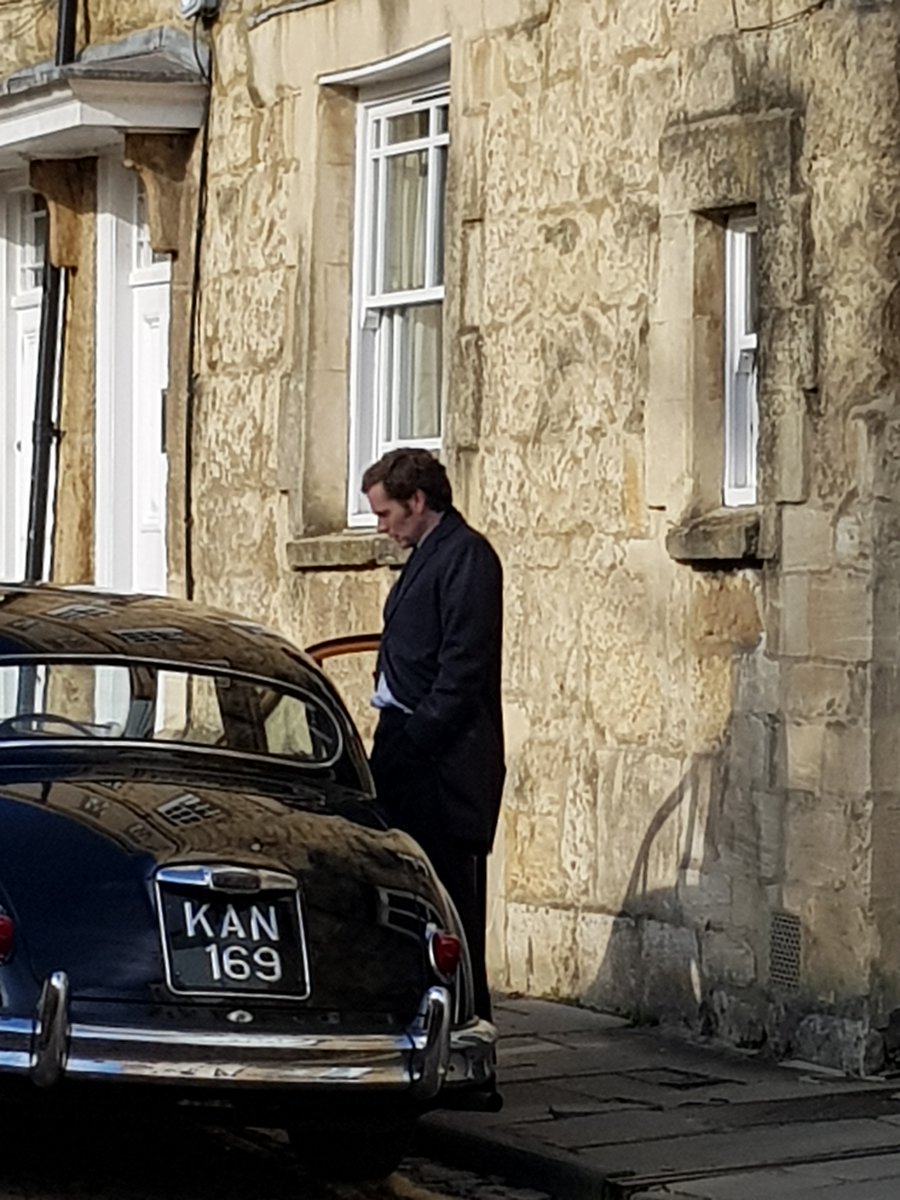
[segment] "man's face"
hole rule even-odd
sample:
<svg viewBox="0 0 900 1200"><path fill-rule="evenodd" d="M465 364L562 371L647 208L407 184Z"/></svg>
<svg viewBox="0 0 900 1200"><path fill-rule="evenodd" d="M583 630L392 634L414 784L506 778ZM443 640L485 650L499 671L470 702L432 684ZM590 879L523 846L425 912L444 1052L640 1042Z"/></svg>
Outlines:
<svg viewBox="0 0 900 1200"><path fill-rule="evenodd" d="M424 494L418 489L409 500L401 501L388 497L381 483L375 483L366 494L372 511L377 518L379 532L385 534L402 547L407 548L416 545L428 528L430 511L427 506Z"/></svg>

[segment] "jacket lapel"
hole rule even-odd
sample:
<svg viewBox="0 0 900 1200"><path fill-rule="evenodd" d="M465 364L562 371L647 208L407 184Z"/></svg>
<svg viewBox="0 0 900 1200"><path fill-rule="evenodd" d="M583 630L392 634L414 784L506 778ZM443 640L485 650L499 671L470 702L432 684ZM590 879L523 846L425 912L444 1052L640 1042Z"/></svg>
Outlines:
<svg viewBox="0 0 900 1200"><path fill-rule="evenodd" d="M436 528L431 532L422 545L415 549L407 560L398 579L387 598L383 618L383 627L386 629L402 598L426 562L436 551L441 543L462 521L461 515L451 508L447 512Z"/></svg>

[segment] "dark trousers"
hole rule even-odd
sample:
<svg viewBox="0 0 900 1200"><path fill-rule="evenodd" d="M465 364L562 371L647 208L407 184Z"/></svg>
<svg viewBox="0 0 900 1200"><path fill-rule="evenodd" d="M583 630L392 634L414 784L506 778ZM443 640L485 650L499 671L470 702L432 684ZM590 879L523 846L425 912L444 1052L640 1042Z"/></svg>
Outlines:
<svg viewBox="0 0 900 1200"><path fill-rule="evenodd" d="M391 824L410 834L424 850L456 908L465 933L472 964L475 1007L480 1016L491 1019L491 1001L485 965L486 887L486 852L470 841L448 835L437 814L438 776L436 759L417 748L405 735L406 714L395 707L381 710L373 744L371 766L380 804Z"/></svg>

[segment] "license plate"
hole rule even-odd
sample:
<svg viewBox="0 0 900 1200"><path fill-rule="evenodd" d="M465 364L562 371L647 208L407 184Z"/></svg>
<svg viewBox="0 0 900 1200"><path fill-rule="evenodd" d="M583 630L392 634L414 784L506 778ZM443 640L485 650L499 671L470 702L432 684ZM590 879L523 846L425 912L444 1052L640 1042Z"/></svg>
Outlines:
<svg viewBox="0 0 900 1200"><path fill-rule="evenodd" d="M303 998L309 994L307 959L297 893L255 893L251 896L216 893L206 889L160 886L162 929L169 986L176 992L198 994L252 994Z"/></svg>

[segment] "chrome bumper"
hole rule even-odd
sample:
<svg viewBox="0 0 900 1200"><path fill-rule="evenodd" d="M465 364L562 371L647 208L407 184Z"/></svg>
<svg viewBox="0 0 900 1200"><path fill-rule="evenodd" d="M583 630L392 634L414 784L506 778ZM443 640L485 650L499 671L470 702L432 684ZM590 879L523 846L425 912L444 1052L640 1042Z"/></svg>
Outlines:
<svg viewBox="0 0 900 1200"><path fill-rule="evenodd" d="M349 1090L356 1094L369 1089L405 1091L418 1102L432 1101L442 1089L491 1084L494 1072L495 1026L483 1020L461 1030L451 1029L451 999L446 987L432 987L425 993L415 1020L401 1035L271 1035L240 1031L217 1033L68 1023L69 985L64 972L54 972L45 982L34 1020L0 1016L0 1072L30 1076L36 1085L48 1088L60 1080L110 1080L181 1085Z"/></svg>

